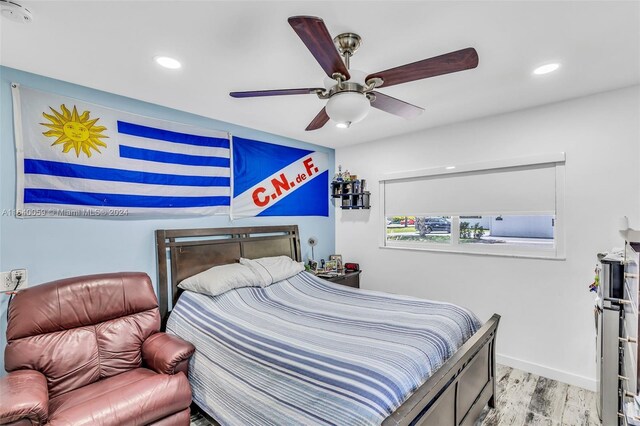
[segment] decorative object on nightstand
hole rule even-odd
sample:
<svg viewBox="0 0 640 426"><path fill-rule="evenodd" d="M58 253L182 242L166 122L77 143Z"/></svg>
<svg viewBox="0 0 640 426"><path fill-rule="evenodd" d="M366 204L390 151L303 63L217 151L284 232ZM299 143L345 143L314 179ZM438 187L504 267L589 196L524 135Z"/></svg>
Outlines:
<svg viewBox="0 0 640 426"><path fill-rule="evenodd" d="M316 237L312 236L308 238L308 243L311 248L311 258L308 259L308 262L305 268L308 271L314 272L317 271L318 267L318 263L315 259L314 248L317 245L318 241Z"/></svg>
<svg viewBox="0 0 640 426"><path fill-rule="evenodd" d="M333 273L339 273L337 266L337 261L333 260L329 260L325 262L325 271Z"/></svg>
<svg viewBox="0 0 640 426"><path fill-rule="evenodd" d="M359 264L357 263L348 262L344 264L345 272L352 272L359 271L360 269Z"/></svg>
<svg viewBox="0 0 640 426"><path fill-rule="evenodd" d="M313 237L309 237L308 242L309 246L311 247L312 255L310 260L315 260L314 249L314 248L317 244L317 238L312 236Z"/></svg>
<svg viewBox="0 0 640 426"><path fill-rule="evenodd" d="M309 260L308 263L308 270L315 273L317 271L318 267L318 262L317 262L313 260Z"/></svg>
<svg viewBox="0 0 640 426"><path fill-rule="evenodd" d="M331 184L331 193L333 198L337 200L336 203L341 209L370 209L370 192L366 190L366 180L362 179L357 179L357 175L352 175L347 172L340 172L336 175L336 179Z"/></svg>
<svg viewBox="0 0 640 426"><path fill-rule="evenodd" d="M330 255L330 261L336 261L336 268L340 273L344 268L342 258L342 256L338 254L334 254Z"/></svg>

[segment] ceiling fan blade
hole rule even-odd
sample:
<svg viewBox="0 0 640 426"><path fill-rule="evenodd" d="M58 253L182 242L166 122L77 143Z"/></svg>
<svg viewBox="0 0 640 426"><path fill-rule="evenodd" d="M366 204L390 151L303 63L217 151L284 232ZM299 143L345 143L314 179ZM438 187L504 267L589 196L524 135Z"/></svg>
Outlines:
<svg viewBox="0 0 640 426"><path fill-rule="evenodd" d="M272 96L289 95L310 94L315 93L318 91L322 91L325 89L319 88L301 88L299 89L282 89L266 90L252 91L234 92L230 92L230 96L236 98L257 97Z"/></svg>
<svg viewBox="0 0 640 426"><path fill-rule="evenodd" d="M310 16L296 16L288 18L288 22L295 31L329 77L336 73L340 73L348 80L350 76L346 66L343 61L322 19Z"/></svg>
<svg viewBox="0 0 640 426"><path fill-rule="evenodd" d="M414 105L378 92L374 91L375 99L371 102L371 106L380 110L408 119L413 118L421 114L425 110L422 108Z"/></svg>
<svg viewBox="0 0 640 426"><path fill-rule="evenodd" d="M375 78L380 78L384 81L379 87L386 87L412 81L474 68L478 66L478 55L474 48L468 48L408 64L376 73L371 74L367 76L365 81Z"/></svg>
<svg viewBox="0 0 640 426"><path fill-rule="evenodd" d="M311 122L307 127L305 130L307 131L316 130L321 128L329 121L329 117L326 112L326 108L323 108Z"/></svg>

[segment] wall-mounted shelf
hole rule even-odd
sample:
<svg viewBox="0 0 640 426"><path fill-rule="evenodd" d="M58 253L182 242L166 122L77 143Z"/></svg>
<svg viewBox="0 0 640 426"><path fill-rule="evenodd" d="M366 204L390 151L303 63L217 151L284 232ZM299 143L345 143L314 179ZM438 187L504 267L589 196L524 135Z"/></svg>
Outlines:
<svg viewBox="0 0 640 426"><path fill-rule="evenodd" d="M364 182L360 180L351 180L349 181L333 181L331 184L331 190L332 198L336 199L336 205L343 209L370 209L370 192L363 190L362 183Z"/></svg>

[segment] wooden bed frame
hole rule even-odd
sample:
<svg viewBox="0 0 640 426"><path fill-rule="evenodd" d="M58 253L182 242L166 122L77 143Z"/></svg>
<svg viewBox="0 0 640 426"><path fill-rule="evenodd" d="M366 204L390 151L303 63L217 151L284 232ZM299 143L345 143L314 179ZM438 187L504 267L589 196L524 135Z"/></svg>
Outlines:
<svg viewBox="0 0 640 426"><path fill-rule="evenodd" d="M475 334L394 412L382 422L383 426L399 425L424 426L472 426L486 405L495 408L496 388L495 365L495 342L500 316L495 313ZM239 257L254 258L269 256L286 255L301 262L299 231L297 225L287 226L243 227L225 228L156 230L156 236L160 311L165 325L170 309L180 296L179 282L185 278L208 269L213 266L238 262ZM169 306L169 293L173 302Z"/></svg>

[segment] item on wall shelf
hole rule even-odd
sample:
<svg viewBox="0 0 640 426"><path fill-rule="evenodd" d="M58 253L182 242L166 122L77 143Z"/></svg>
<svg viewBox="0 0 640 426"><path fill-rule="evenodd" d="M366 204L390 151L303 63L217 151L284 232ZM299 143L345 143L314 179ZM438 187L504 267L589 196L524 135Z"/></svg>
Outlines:
<svg viewBox="0 0 640 426"><path fill-rule="evenodd" d="M370 209L370 192L366 190L366 179L357 180L357 175L351 175L346 172L343 174L338 173L343 177L340 181L334 180L331 184L331 196L336 199L339 199L339 206L343 209ZM344 177L346 174L348 178Z"/></svg>

